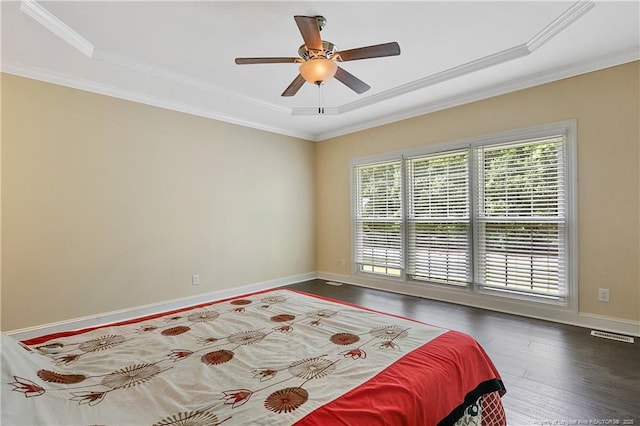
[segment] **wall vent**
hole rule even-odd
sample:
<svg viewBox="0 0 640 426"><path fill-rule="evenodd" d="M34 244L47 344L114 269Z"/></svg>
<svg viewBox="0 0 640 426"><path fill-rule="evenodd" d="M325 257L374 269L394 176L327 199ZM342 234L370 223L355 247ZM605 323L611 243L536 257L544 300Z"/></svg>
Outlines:
<svg viewBox="0 0 640 426"><path fill-rule="evenodd" d="M608 339L618 341L629 343L634 343L634 338L629 336L616 334L612 333L593 330L591 332L592 337L593 336Z"/></svg>

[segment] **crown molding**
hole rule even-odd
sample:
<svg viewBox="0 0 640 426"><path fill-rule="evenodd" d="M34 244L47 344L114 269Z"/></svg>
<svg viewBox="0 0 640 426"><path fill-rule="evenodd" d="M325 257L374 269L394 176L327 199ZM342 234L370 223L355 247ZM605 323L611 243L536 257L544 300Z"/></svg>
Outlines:
<svg viewBox="0 0 640 426"><path fill-rule="evenodd" d="M530 52L525 43L517 46L483 57L413 81L378 93L334 108L338 114L342 114L359 109L406 94L474 72L518 58L528 55ZM317 115L317 108L303 107L305 108L292 108L292 115Z"/></svg>
<svg viewBox="0 0 640 426"><path fill-rule="evenodd" d="M96 83L91 81L39 68L3 61L0 65L0 71L6 73L80 90L130 101L161 108L217 120L228 123L307 140L313 140L313 136L307 133L291 131L290 129L263 125L252 121L242 120L213 111L191 105L153 96L149 96L138 92L124 89L114 86Z"/></svg>
<svg viewBox="0 0 640 426"><path fill-rule="evenodd" d="M52 14L34 0L22 0L20 6L20 10L29 16L51 32L55 34L76 49L89 58L92 58L95 48L92 44L59 19Z"/></svg>
<svg viewBox="0 0 640 426"><path fill-rule="evenodd" d="M166 80L173 83L194 88L230 98L236 99L284 114L291 114L291 109L286 107L282 107L272 103L262 101L255 98L246 96L239 93L208 82L203 80L191 77L187 75L169 70L113 52L101 49L96 49L93 56L94 59L109 63L118 66Z"/></svg>
<svg viewBox="0 0 640 426"><path fill-rule="evenodd" d="M640 48L632 48L571 65L513 80L479 90L470 91L461 95L427 103L392 114L361 121L353 125L336 128L331 131L318 133L296 132L288 129L263 125L252 121L242 120L192 106L154 97L150 97L139 93L97 83L46 70L5 61L0 64L0 71L19 76L109 96L212 119L265 131L317 142L423 115L520 90L635 61L640 60ZM335 115L333 108L326 108L325 115ZM310 108L317 115L317 108Z"/></svg>
<svg viewBox="0 0 640 426"><path fill-rule="evenodd" d="M548 83L631 62L640 60L640 48L631 48L585 61L516 79L485 88L471 91L452 97L423 104L392 114L363 121L353 125L315 135L315 141L321 141L372 128L466 104Z"/></svg>
<svg viewBox="0 0 640 426"><path fill-rule="evenodd" d="M527 42L419 79L340 106L325 108L324 114L318 114L318 109L314 107L291 108L283 107L235 92L214 84L179 73L168 70L109 51L95 48L77 33L33 0L22 0L21 9L38 22L91 58L166 80L175 84L191 87L235 99L280 113L294 116L311 115L339 115L375 104L449 80L529 55L559 33L565 29L595 6L593 0L579 0Z"/></svg>
<svg viewBox="0 0 640 426"><path fill-rule="evenodd" d="M365 107L446 81L500 64L529 55L572 24L595 6L592 0L580 0L574 4L527 42L477 59L419 79L411 82L337 107L338 115ZM309 112L308 108L294 108L292 115L317 114L317 112Z"/></svg>
<svg viewBox="0 0 640 426"><path fill-rule="evenodd" d="M580 0L575 3L555 20L548 25L542 30L527 42L527 46L531 52L537 49L546 43L552 38L568 27L574 22L585 14L595 6L595 3L591 0Z"/></svg>
<svg viewBox="0 0 640 426"><path fill-rule="evenodd" d="M291 114L291 109L267 102L235 92L214 84L179 73L164 69L145 62L136 60L117 53L97 48L34 0L21 0L20 9L34 20L91 59L98 60L163 79L170 82L229 97L236 99L287 115Z"/></svg>
<svg viewBox="0 0 640 426"><path fill-rule="evenodd" d="M376 103L425 88L446 81L478 71L522 57L527 56L530 52L525 44L516 46L458 66L453 67L448 69L383 92L368 98L352 102L339 107L340 112L348 112Z"/></svg>

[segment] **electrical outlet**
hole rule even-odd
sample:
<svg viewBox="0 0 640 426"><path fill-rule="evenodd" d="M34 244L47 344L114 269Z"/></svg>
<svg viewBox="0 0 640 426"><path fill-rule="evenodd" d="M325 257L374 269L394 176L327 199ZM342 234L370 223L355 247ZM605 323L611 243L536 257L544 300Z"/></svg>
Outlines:
<svg viewBox="0 0 640 426"><path fill-rule="evenodd" d="M200 284L200 278L198 274L194 274L193 276L192 274L192 285L196 286Z"/></svg>
<svg viewBox="0 0 640 426"><path fill-rule="evenodd" d="M598 299L600 302L604 302L608 303L609 301L609 289L607 288L599 288L598 291Z"/></svg>

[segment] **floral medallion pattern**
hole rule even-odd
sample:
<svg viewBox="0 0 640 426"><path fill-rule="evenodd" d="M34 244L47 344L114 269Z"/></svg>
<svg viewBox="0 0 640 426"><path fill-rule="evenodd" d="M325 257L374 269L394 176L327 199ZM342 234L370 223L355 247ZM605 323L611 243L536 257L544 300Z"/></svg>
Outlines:
<svg viewBox="0 0 640 426"><path fill-rule="evenodd" d="M86 352L90 352L106 350L113 348L113 347L123 343L126 339L122 336L118 335L109 335L105 336L102 336L98 338L86 341L79 344L78 347L81 351Z"/></svg>
<svg viewBox="0 0 640 426"><path fill-rule="evenodd" d="M330 337L330 341L338 345L347 346L355 343L360 340L359 336L349 333L337 333Z"/></svg>
<svg viewBox="0 0 640 426"><path fill-rule="evenodd" d="M260 341L266 337L265 333L260 331L250 330L252 331L247 331L239 333L234 334L228 337L229 342L241 345L248 345L256 343Z"/></svg>
<svg viewBox="0 0 640 426"><path fill-rule="evenodd" d="M295 317L294 315L286 314L278 314L280 315L276 315L270 318L271 321L276 322L285 322L292 321L296 318Z"/></svg>
<svg viewBox="0 0 640 426"><path fill-rule="evenodd" d="M190 412L182 412L166 418L154 424L153 426L218 426L230 418L219 420L218 416L210 412L204 411L194 411Z"/></svg>
<svg viewBox="0 0 640 426"><path fill-rule="evenodd" d="M205 311L201 312L197 312L192 314L187 317L188 321L195 323L202 322L206 322L214 320L219 317L219 313L215 311Z"/></svg>
<svg viewBox="0 0 640 426"><path fill-rule="evenodd" d="M294 411L307 401L309 397L308 393L305 389L297 387L291 387L276 391L269 395L264 402L264 407L276 413L288 413Z"/></svg>
<svg viewBox="0 0 640 426"><path fill-rule="evenodd" d="M101 384L113 389L126 388L141 384L146 382L161 372L162 370L157 364L139 364L138 365L128 366L115 372L109 374L102 379Z"/></svg>
<svg viewBox="0 0 640 426"><path fill-rule="evenodd" d="M298 361L295 362L288 367L288 371L294 376L308 380L321 378L330 374L335 370L335 362L325 358L312 358Z"/></svg>
<svg viewBox="0 0 640 426"><path fill-rule="evenodd" d="M202 362L208 365L217 365L225 363L229 361L233 358L234 354L232 351L224 350L218 350L220 351L209 352L201 357Z"/></svg>

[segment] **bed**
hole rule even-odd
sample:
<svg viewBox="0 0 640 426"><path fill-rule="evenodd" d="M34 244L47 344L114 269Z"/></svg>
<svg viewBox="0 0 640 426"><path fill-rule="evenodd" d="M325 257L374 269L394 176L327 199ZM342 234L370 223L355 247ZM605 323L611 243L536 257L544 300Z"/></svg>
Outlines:
<svg viewBox="0 0 640 426"><path fill-rule="evenodd" d="M2 425L220 425L506 425L500 397L506 392L498 372L481 346L468 335L298 291L277 289L205 304L110 325L43 336L21 342L3 334L2 339Z"/></svg>

